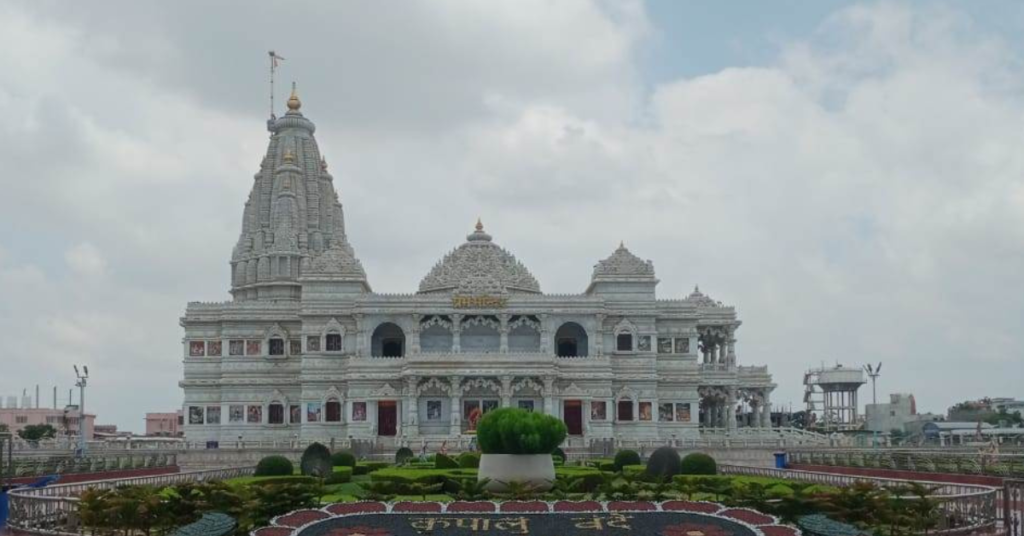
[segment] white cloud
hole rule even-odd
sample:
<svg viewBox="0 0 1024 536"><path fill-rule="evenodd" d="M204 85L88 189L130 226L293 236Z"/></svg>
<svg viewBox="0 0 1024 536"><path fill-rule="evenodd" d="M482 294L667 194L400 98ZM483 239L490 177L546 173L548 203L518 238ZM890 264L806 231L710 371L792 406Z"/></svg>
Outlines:
<svg viewBox="0 0 1024 536"><path fill-rule="evenodd" d="M345 203L349 235L378 292L410 291L442 253L457 245L479 215L495 238L529 265L547 292L580 292L594 264L623 240L639 255L654 259L664 297L685 295L696 282L714 297L738 306L743 323L738 350L744 364L769 364L780 386L776 401L799 401L801 371L820 362L887 362L879 390L915 390L924 409L937 410L968 396L1021 394L1008 371L1020 367L1024 305L1014 293L1024 263L1024 155L1019 152L1024 104L1015 94L1024 79L1005 45L955 11L881 4L838 11L813 37L786 45L777 62L671 81L643 94L634 56L650 32L641 4L627 4L615 12L581 1L489 4L486 10L453 2L410 7L400 14L358 4L332 5L321 15L290 27L291 4L243 14L230 5L209 5L200 19L179 5L124 2L115 18L100 9L46 3L0 7L0 160L20 171L0 178L0 325L15 337L0 382L0 394L54 379L67 385L73 360L94 366L100 418L139 429L142 411L172 409L180 402L180 315L187 301L226 299L229 255L239 227L242 207L267 139L262 125L264 49L277 48L288 58L281 77L300 79L300 91Z"/></svg>

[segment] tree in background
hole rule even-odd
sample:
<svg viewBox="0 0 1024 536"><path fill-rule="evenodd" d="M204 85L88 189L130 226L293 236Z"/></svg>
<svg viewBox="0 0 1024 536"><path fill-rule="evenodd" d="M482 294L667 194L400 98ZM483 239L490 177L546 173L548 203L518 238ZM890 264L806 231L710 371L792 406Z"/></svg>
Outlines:
<svg viewBox="0 0 1024 536"><path fill-rule="evenodd" d="M6 424L0 423L0 433L5 433L9 431L8 425Z"/></svg>
<svg viewBox="0 0 1024 536"><path fill-rule="evenodd" d="M29 425L18 431L18 434L21 439L28 441L37 441L43 439L50 439L56 436L56 429L52 426L48 424L37 424L35 425Z"/></svg>

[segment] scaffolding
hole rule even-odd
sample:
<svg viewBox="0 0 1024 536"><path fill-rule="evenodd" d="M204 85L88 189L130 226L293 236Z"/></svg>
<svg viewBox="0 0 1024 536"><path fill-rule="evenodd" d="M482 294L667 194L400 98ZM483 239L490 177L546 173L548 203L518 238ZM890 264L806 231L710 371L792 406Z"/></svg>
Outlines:
<svg viewBox="0 0 1024 536"><path fill-rule="evenodd" d="M859 368L847 368L838 364L834 367L813 369L806 372L804 378L805 393L804 400L811 428L823 432L835 432L859 429L861 425L858 413L858 403L857 392L866 382L863 371Z"/></svg>

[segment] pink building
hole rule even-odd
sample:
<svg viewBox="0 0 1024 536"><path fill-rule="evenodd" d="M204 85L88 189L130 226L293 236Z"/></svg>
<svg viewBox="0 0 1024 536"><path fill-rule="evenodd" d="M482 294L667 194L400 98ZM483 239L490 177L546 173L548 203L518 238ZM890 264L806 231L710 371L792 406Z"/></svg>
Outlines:
<svg viewBox="0 0 1024 536"><path fill-rule="evenodd" d="M146 436L178 437L182 435L183 421L183 413L181 409L176 412L168 413L147 413L145 418L146 422Z"/></svg>
<svg viewBox="0 0 1024 536"><path fill-rule="evenodd" d="M11 432L16 434L21 430L30 425L48 424L57 430L57 436L67 435L78 436L80 429L80 413L77 406L69 406L64 409L40 408L6 408L0 409L0 424L6 425ZM85 414L85 432L87 440L93 439L94 425L96 416L92 414Z"/></svg>

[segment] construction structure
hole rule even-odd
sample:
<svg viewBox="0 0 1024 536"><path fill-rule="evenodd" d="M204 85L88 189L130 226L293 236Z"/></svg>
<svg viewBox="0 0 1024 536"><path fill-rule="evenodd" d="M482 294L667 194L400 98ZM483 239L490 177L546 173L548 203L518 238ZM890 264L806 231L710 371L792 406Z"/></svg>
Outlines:
<svg viewBox="0 0 1024 536"><path fill-rule="evenodd" d="M848 368L838 364L833 367L823 367L810 370L805 373L804 380L805 391L804 398L809 421L809 428L822 432L842 432L860 428L861 424L858 414L858 389L866 383L863 370L859 368Z"/></svg>

